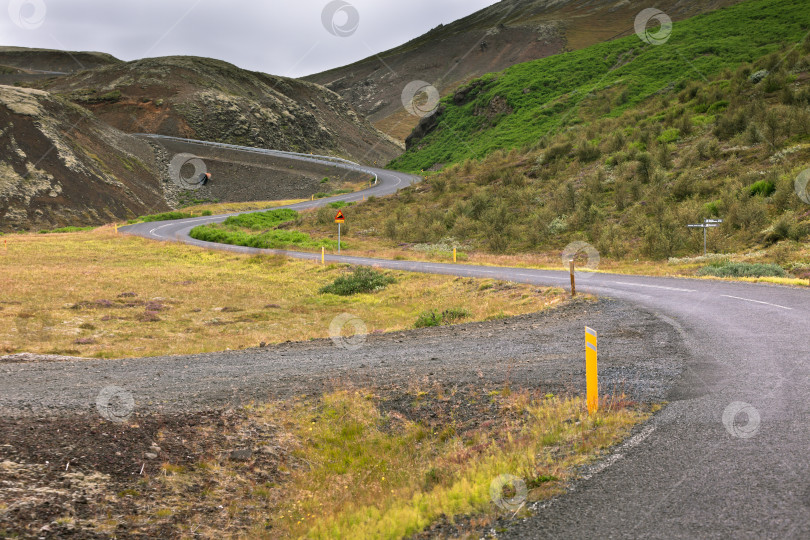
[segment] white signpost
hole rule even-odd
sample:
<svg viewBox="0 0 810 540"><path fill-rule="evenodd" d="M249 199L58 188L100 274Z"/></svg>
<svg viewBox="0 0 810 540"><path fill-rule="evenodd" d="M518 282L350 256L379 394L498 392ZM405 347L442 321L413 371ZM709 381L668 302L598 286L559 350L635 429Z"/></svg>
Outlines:
<svg viewBox="0 0 810 540"><path fill-rule="evenodd" d="M693 228L702 228L704 237L704 256L707 255L707 229L717 227L724 221L720 219L715 220L713 219L704 219L704 222L701 224L691 224L686 227Z"/></svg>

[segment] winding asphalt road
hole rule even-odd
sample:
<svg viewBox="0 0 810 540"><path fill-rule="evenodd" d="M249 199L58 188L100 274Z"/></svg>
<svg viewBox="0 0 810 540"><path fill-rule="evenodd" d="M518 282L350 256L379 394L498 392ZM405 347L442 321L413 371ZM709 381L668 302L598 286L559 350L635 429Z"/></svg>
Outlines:
<svg viewBox="0 0 810 540"><path fill-rule="evenodd" d="M669 403L654 419L564 495L537 508L533 518L511 523L498 537L529 538L810 538L810 342L807 338L810 290L796 288L732 282L646 277L597 273L578 275L579 290L625 300L648 309L669 321L679 331L692 355L681 378L669 395ZM328 255L328 261L419 272L499 279L540 285L565 286L569 280L566 272L385 260L362 257ZM206 243L189 238L188 231L199 224L223 221L225 215L170 222L141 224L123 228L123 232L161 240L175 240L202 247L254 254L262 250ZM365 192L289 206L296 209L312 208L336 200L354 201L364 196L390 194L416 180L411 175L375 169L380 182ZM282 252L295 258L318 259L320 254Z"/></svg>

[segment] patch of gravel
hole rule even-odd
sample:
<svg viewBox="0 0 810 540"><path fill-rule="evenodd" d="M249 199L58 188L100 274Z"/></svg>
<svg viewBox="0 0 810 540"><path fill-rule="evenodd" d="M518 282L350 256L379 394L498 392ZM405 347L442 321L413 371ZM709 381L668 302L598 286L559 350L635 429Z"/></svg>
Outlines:
<svg viewBox="0 0 810 540"><path fill-rule="evenodd" d="M594 301L579 300L559 309L504 320L370 335L358 350L344 350L328 339L245 350L185 356L113 360L74 360L39 362L0 363L0 405L6 416L76 412L95 413L97 396L105 387L116 386L131 394L138 413L166 413L204 411L271 399L284 399L350 387L377 389L384 394L433 389L488 391L505 387L557 394L582 394L584 390L584 326L590 326L600 332L599 353L600 384L603 394L622 393L639 402L659 402L665 400L687 354L675 329L654 314L617 300Z"/></svg>

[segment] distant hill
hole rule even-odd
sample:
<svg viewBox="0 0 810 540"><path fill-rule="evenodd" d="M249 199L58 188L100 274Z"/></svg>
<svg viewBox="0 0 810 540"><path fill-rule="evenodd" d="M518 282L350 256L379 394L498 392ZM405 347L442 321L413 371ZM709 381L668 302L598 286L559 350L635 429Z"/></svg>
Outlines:
<svg viewBox="0 0 810 540"><path fill-rule="evenodd" d="M579 49L617 37L632 34L635 17L642 9L652 7L649 2L641 0L504 0L450 24L438 26L431 31L403 45L350 65L305 77L306 80L322 84L339 93L354 107L380 129L401 140L406 138L419 120L404 110L401 101L401 92L410 81L420 80L432 83L444 96L462 84L487 73L499 71L518 63ZM659 0L653 5L676 21L736 3L740 0L705 0L701 1Z"/></svg>
<svg viewBox="0 0 810 540"><path fill-rule="evenodd" d="M118 64L122 61L108 54L99 52L65 51L58 50L0 46L0 65L32 70L70 73L105 66Z"/></svg>
<svg viewBox="0 0 810 540"><path fill-rule="evenodd" d="M0 84L9 85L21 84L27 85L40 80L51 78L60 74L69 73L110 65L121 63L118 59L108 54L97 52L74 52L45 49L36 49L16 47L0 47Z"/></svg>
<svg viewBox="0 0 810 540"><path fill-rule="evenodd" d="M325 153L362 161L385 163L402 152L402 148L358 115L339 95L316 84L244 70L223 61L193 57L163 57L108 65L41 82L40 87L60 95L90 110L102 120L124 132L143 132L290 151Z"/></svg>

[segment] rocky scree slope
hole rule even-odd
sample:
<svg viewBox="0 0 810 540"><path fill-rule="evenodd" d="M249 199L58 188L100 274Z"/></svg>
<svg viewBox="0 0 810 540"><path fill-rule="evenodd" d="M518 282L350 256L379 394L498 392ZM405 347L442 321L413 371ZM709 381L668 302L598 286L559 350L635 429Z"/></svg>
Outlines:
<svg viewBox="0 0 810 540"><path fill-rule="evenodd" d="M68 225L98 225L151 212L168 210L162 192L158 169L153 152L147 143L105 125L84 109L61 98L40 90L0 86L0 231L5 232L35 228L50 228Z"/></svg>

